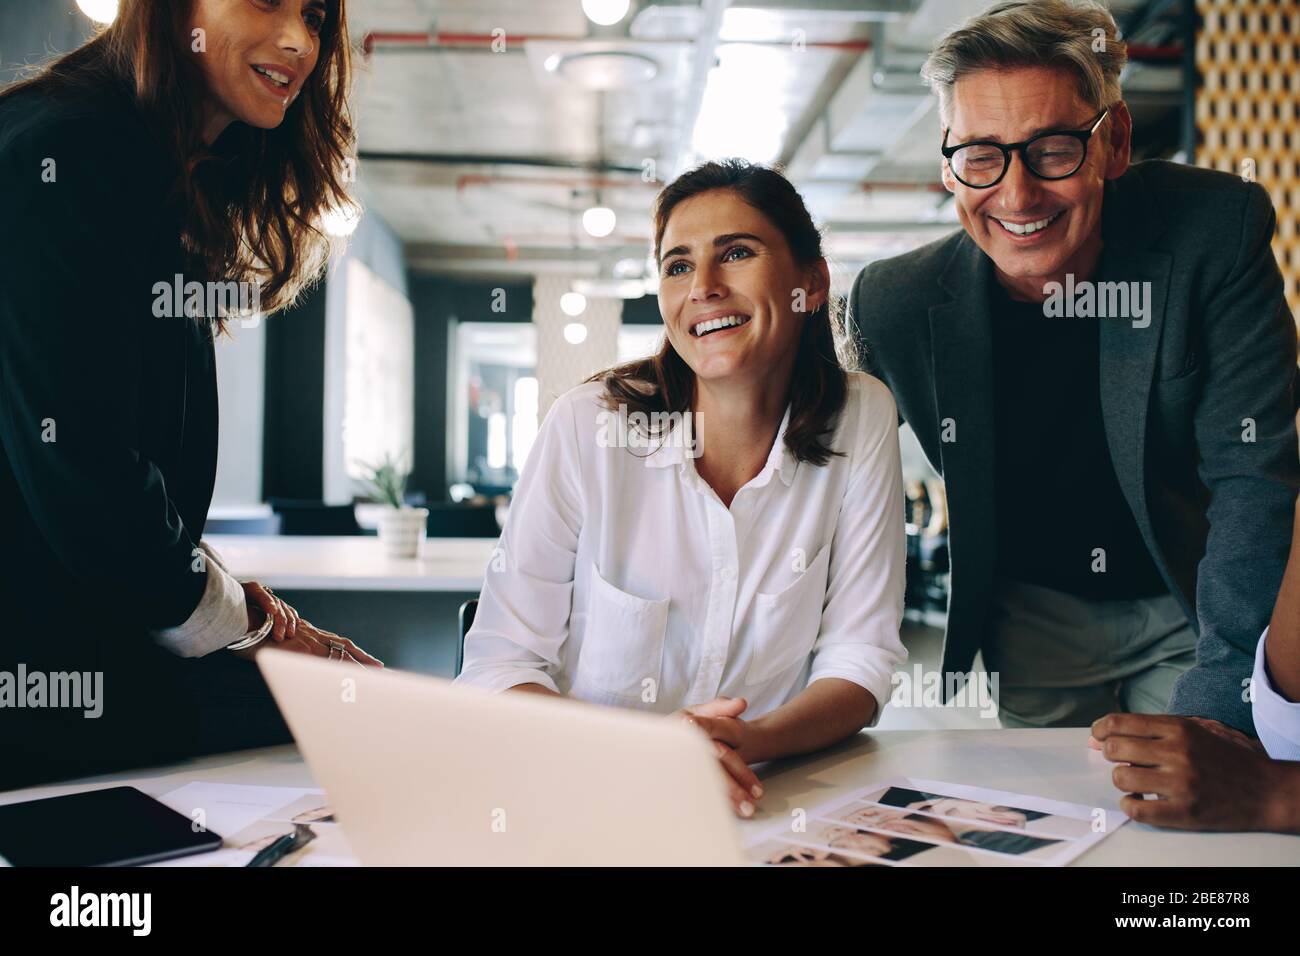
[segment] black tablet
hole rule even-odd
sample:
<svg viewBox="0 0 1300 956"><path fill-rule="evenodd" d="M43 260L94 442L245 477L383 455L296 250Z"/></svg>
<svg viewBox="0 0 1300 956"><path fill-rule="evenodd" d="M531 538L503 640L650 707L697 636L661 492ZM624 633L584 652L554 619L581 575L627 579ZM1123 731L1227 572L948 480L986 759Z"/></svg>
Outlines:
<svg viewBox="0 0 1300 956"><path fill-rule="evenodd" d="M219 849L223 839L212 831L195 831L191 820L137 789L123 786L0 806L0 855L13 866L74 867L139 865Z"/></svg>

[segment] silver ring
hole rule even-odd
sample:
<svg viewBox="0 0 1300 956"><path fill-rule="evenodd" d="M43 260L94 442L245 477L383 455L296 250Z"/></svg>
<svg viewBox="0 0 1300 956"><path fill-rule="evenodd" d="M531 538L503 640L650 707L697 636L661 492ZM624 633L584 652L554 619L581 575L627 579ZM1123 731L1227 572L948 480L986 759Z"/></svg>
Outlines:
<svg viewBox="0 0 1300 956"><path fill-rule="evenodd" d="M326 642L329 649L329 660L334 660L336 651L338 654L338 660L342 660L346 659L346 645L338 641L330 640Z"/></svg>

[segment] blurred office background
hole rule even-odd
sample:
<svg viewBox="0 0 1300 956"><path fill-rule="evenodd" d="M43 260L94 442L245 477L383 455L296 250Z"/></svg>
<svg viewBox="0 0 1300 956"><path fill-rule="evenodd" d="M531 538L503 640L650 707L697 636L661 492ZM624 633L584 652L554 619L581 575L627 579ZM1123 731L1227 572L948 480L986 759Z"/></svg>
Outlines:
<svg viewBox="0 0 1300 956"><path fill-rule="evenodd" d="M824 227L839 295L865 263L911 249L958 228L952 202L941 185L937 107L917 72L939 35L988 4L983 0L362 0L348 10L358 72L354 110L359 136L355 187L364 215L329 224L352 238L326 279L292 311L240 329L218 346L222 426L213 531L362 536L369 530L360 463L395 454L409 463L408 500L430 507L428 555L450 554L466 538L490 539L551 400L595 370L655 350L661 333L649 250L651 202L662 185L700 158L739 156L784 167ZM1161 157L1250 173L1270 190L1279 213L1278 244L1293 309L1300 307L1300 252L1297 248L1300 64L1300 9L1288 0L1113 0L1110 6L1131 52L1122 87L1135 120L1134 159ZM351 602L323 587L292 592L327 627L386 644L398 663L445 672L451 607L477 587L448 592L435 612L417 602L418 584L362 606L360 595L377 593L358 580ZM917 616L914 653L934 657L946 594L942 489L913 441L904 435L911 541L908 603ZM90 35L93 15L111 18L115 0L6 0L0 8L0 80Z"/></svg>

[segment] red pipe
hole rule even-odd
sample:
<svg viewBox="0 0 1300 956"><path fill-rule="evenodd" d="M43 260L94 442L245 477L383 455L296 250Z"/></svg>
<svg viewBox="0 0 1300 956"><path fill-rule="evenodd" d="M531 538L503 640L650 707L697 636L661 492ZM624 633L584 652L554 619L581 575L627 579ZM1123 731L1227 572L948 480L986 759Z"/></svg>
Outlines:
<svg viewBox="0 0 1300 956"><path fill-rule="evenodd" d="M649 188L659 190L664 184L657 182L647 182L630 178L624 180L605 178L556 178L508 175L465 174L456 178L456 189L458 193L469 187L502 183L516 185L600 189L626 188L639 183ZM880 191L918 191L941 192L946 191L941 182L863 182L860 188L865 192Z"/></svg>
<svg viewBox="0 0 1300 956"><path fill-rule="evenodd" d="M471 49L491 46L499 37L489 34L436 32L395 32L376 31L367 34L362 41L362 48L367 56L371 55L378 44L420 46L432 49ZM517 48L528 41L549 42L608 42L606 38L570 35L512 34L506 32L500 39L504 40L507 48ZM804 48L833 49L849 52L861 52L871 48L869 39L841 41L809 41L803 44ZM779 45L785 45L793 41L772 41ZM767 41L734 41L749 43L763 43Z"/></svg>
<svg viewBox="0 0 1300 956"><path fill-rule="evenodd" d="M863 182L860 189L867 194L877 190L888 191L912 191L947 192L946 188L941 182L921 183L895 182Z"/></svg>
<svg viewBox="0 0 1300 956"><path fill-rule="evenodd" d="M1159 46L1136 44L1130 44L1127 49L1128 56L1130 60L1141 62L1179 62L1183 55L1183 47L1179 45L1171 45Z"/></svg>
<svg viewBox="0 0 1300 956"><path fill-rule="evenodd" d="M379 44L424 46L433 49L470 49L489 46L499 38L491 34L417 31L376 31L367 34L362 41L362 49L368 57ZM1127 49L1130 59L1142 62L1174 62L1180 59L1183 51L1180 45L1160 45L1130 44ZM602 43L606 38L574 35L512 34L507 32L502 36L508 48L517 48L528 41L551 42L580 42L592 40ZM840 50L847 52L864 52L872 47L869 39L840 41L809 41L802 45L807 48ZM792 41L732 41L740 43L777 44L784 45Z"/></svg>

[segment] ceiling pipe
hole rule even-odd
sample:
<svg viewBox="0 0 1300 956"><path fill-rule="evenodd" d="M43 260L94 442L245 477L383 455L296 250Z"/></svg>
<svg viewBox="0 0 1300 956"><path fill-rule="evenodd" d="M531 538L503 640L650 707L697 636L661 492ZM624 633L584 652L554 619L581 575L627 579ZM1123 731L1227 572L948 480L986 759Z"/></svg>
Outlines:
<svg viewBox="0 0 1300 956"><path fill-rule="evenodd" d="M489 48L497 38L490 34L417 31L373 31L362 38L362 49L368 57L380 46L436 51L450 51ZM1183 55L1182 44L1163 45L1131 44L1128 49L1129 60L1143 63L1178 63ZM611 42L607 37L581 35L516 34L507 33L504 37L507 49L518 49L528 42ZM808 41L802 45L808 48L860 53L873 49L872 40L864 38L840 41ZM719 41L719 42L766 46L788 46L791 41L784 39L762 40ZM637 44L694 43L697 37L683 37L674 39L634 40Z"/></svg>
<svg viewBox="0 0 1300 956"><path fill-rule="evenodd" d="M584 190L589 189L617 189L633 187L640 185L655 190L661 189L662 184L651 181L644 181L640 177L624 179L600 177L574 178L552 178L541 176L523 176L500 174L465 174L457 177L455 189L458 193L470 187L499 184L522 185L534 185Z"/></svg>
<svg viewBox="0 0 1300 956"><path fill-rule="evenodd" d="M586 172L599 175L622 174L632 177L640 177L643 168L587 160L531 155L501 155L465 153L396 152L391 151L361 150L357 157L363 162L381 162L414 163L427 165L485 167L500 166L514 166Z"/></svg>
<svg viewBox="0 0 1300 956"><path fill-rule="evenodd" d="M718 62L717 51L724 13L730 0L700 0L700 14L698 37L691 52L691 64L685 77L686 83L685 115L675 138L675 148L670 152L664 150L667 163L678 170L684 167L690 155L691 143L704 101L709 73Z"/></svg>
<svg viewBox="0 0 1300 956"><path fill-rule="evenodd" d="M948 192L942 182L886 182L864 181L860 185L861 191L868 194L875 191L905 191L943 193Z"/></svg>
<svg viewBox="0 0 1300 956"><path fill-rule="evenodd" d="M1160 64L1177 65L1181 62L1184 52L1184 48L1182 44L1164 45L1130 44L1127 49L1128 59L1133 62L1148 64Z"/></svg>
<svg viewBox="0 0 1300 956"><path fill-rule="evenodd" d="M365 35L360 43L367 58L380 46L433 51L490 48L497 38L491 34L432 32L375 31ZM617 43L624 38L580 35L513 34L507 33L503 37L507 49L518 49L528 42L587 43ZM838 41L808 41L802 45L807 48L835 50L846 52L861 52L872 48L870 39ZM693 43L699 38L692 36L673 39L638 39L630 41L641 45ZM766 40L722 41L756 45L789 46L791 41L784 39Z"/></svg>

